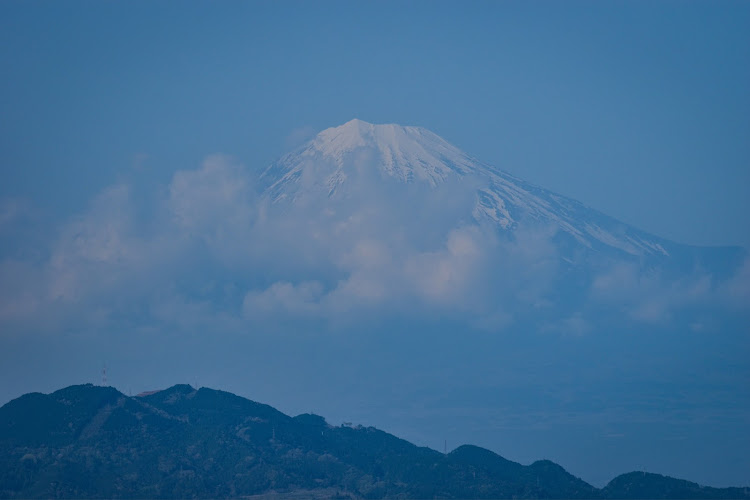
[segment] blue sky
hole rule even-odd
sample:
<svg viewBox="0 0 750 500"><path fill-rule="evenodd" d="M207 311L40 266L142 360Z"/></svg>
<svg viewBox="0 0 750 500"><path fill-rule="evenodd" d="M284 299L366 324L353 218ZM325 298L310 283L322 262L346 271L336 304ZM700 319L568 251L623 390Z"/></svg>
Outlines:
<svg viewBox="0 0 750 500"><path fill-rule="evenodd" d="M563 265L549 235L528 231L506 246L480 228L455 225L464 214L467 189L388 193L390 203L365 224L338 238L321 212L299 210L268 220L258 197L255 175L283 154L325 129L353 119L426 127L475 157L659 236L694 245L750 245L750 31L749 2L83 2L2 2L0 11L0 404L29 390L52 391L64 384L97 381L103 362L118 389L136 392L186 382L233 391L293 413L315 411L330 419L375 425L433 448L470 441L525 463L548 457L599 486L618 473L640 468L717 485L750 484L750 436L743 435L749 413L747 313L750 302L750 261L721 279L700 267L676 279L627 261L603 264L575 291L578 308L554 319L549 303L567 293L554 290ZM438 267L453 281L441 288L433 278ZM395 221L409 228L406 239L392 231ZM423 214L406 210L421 203Z"/></svg>
<svg viewBox="0 0 750 500"><path fill-rule="evenodd" d="M165 179L176 169L198 164L207 153L231 154L250 167L263 167L308 133L358 118L375 123L398 123L424 126L485 161L500 166L525 179L577 199L636 226L683 243L711 245L750 244L748 187L750 183L750 43L747 31L750 9L746 2L474 2L468 5L446 2L377 3L171 2L7 2L1 6L0 62L5 70L0 85L2 196L25 199L52 217L76 212L100 189L126 175Z"/></svg>

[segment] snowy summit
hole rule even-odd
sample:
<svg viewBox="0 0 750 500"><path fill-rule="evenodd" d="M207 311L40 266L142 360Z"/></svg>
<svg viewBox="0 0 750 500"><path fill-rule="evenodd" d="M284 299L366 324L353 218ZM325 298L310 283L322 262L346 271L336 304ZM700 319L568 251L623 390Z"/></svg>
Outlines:
<svg viewBox="0 0 750 500"><path fill-rule="evenodd" d="M347 154L362 148L370 147L377 150L382 170L388 175L408 182L416 179L427 182L434 186L454 174L466 174L472 171L476 162L457 148L430 131L419 127L407 127L394 124L375 125L355 119L341 126L324 130L311 143L310 150L332 160L340 167L345 167Z"/></svg>

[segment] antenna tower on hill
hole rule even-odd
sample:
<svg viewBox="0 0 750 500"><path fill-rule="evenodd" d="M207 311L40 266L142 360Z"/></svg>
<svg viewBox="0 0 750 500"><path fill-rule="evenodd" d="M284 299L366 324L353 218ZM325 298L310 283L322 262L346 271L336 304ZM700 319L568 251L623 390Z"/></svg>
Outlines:
<svg viewBox="0 0 750 500"><path fill-rule="evenodd" d="M105 387L107 386L106 363L102 369L102 386Z"/></svg>

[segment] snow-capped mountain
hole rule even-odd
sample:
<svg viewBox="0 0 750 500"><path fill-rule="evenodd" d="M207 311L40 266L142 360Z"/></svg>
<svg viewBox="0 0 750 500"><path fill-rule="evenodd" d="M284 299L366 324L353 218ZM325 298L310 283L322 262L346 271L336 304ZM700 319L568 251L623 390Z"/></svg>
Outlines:
<svg viewBox="0 0 750 500"><path fill-rule="evenodd" d="M634 257L665 257L670 255L672 246L680 246L632 227L569 198L530 184L498 168L479 161L426 129L393 124L375 125L355 119L340 126L323 130L315 138L270 166L260 175L265 194L274 204L299 203L303 200L327 198L332 201L353 196L352 188L358 181L421 184L437 191L449 181L474 182L476 186L472 216L477 223L491 222L506 234L531 223L554 227L559 235L576 246L595 251L613 252Z"/></svg>

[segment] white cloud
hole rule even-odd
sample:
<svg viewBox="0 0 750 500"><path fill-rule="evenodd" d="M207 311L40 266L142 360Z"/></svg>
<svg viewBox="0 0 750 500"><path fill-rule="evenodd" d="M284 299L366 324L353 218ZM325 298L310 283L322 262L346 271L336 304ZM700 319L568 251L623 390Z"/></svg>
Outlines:
<svg viewBox="0 0 750 500"><path fill-rule="evenodd" d="M595 330L588 313L601 306L620 311L632 319L657 324L667 322L679 309L718 301L746 305L750 296L750 264L746 263L738 275L719 287L708 274L697 273L674 281L630 263L613 263L579 287L575 314L559 306L561 272L554 228L533 227L503 234L467 219L476 182L447 184L440 189L373 183L365 179L353 189L357 196L322 202L312 198L298 205L272 204L257 195L249 172L228 157L210 156L198 169L177 171L160 199L145 207L135 185L119 184L107 188L91 201L88 210L62 224L45 260L0 260L0 322L39 324L40 311L62 323L97 324L120 321L167 323L179 329L215 321L227 328L242 330L245 323L295 318L329 322L354 321L369 314L374 316L403 315L413 318L449 317L490 332L506 328L520 318L557 313L555 331L568 335L583 335Z"/></svg>
<svg viewBox="0 0 750 500"><path fill-rule="evenodd" d="M263 292L251 291L246 294L243 301L243 312L246 317L251 318L258 315L265 315L279 313L283 314L308 315L318 314L321 297L323 296L323 286L317 282L303 282L295 286L288 282L281 281L273 284Z"/></svg>
<svg viewBox="0 0 750 500"><path fill-rule="evenodd" d="M478 270L482 263L482 254L479 241L481 234L477 228L462 228L453 230L448 235L444 248L435 251L418 253L411 256L406 263L404 272L420 298L443 305L455 305L460 303L474 283Z"/></svg>
<svg viewBox="0 0 750 500"><path fill-rule="evenodd" d="M229 158L218 155L206 159L200 169L179 171L175 173L169 187L169 197L167 203L178 226L196 236L214 240L228 237L230 233L246 233L252 228L255 209L255 197L249 177L243 169Z"/></svg>
<svg viewBox="0 0 750 500"><path fill-rule="evenodd" d="M117 275L138 259L139 247L134 239L131 214L129 187L125 185L117 185L106 189L94 199L88 212L81 216L75 218L63 226L49 262L49 285L48 292L51 299L74 300L97 287L98 283L115 280Z"/></svg>
<svg viewBox="0 0 750 500"><path fill-rule="evenodd" d="M670 321L675 313L688 307L699 305L708 305L715 301L718 296L715 284L711 276L702 272L698 271L678 279L667 279L656 270L642 270L635 264L616 263L595 277L591 287L591 297L597 302L617 306L633 319L638 321L655 324L661 324Z"/></svg>
<svg viewBox="0 0 750 500"><path fill-rule="evenodd" d="M593 326L589 320L587 320L581 312L577 312L564 318L553 324L548 325L546 329L574 337L581 337L592 332Z"/></svg>

